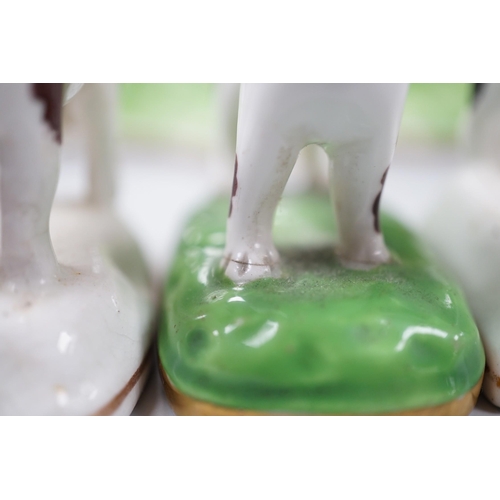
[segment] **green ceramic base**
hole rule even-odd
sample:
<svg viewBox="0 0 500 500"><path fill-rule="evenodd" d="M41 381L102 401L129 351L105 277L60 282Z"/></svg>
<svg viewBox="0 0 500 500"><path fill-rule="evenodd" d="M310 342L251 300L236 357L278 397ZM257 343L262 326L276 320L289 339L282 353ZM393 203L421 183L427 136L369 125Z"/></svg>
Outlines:
<svg viewBox="0 0 500 500"><path fill-rule="evenodd" d="M221 406L275 412L326 414L381 413L439 405L455 399L470 391L480 378L484 368L484 354L476 327L460 291L428 262L414 237L392 218L382 216L382 225L386 241L396 261L365 272L342 268L332 251L335 229L329 199L320 197L302 196L282 200L275 224L275 241L282 259L283 278L261 280L238 287L224 276L219 267L223 251L228 199L218 199L192 219L185 230L165 291L162 322L159 337L159 356L166 373L175 387L187 396Z"/></svg>

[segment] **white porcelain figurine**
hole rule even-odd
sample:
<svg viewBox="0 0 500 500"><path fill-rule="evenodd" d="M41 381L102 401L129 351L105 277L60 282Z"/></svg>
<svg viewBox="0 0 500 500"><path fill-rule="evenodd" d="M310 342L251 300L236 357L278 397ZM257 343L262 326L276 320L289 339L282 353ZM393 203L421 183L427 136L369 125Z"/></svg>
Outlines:
<svg viewBox="0 0 500 500"><path fill-rule="evenodd" d="M482 84L469 117L466 146L469 155L464 165L447 178L439 198L430 212L424 234L444 264L460 280L479 328L486 355L486 367L482 391L493 404L500 407L500 145L500 83Z"/></svg>
<svg viewBox="0 0 500 500"><path fill-rule="evenodd" d="M130 414L136 402L147 373L153 311L153 304L147 272L138 247L113 212L112 206L116 96L114 86L97 84L85 86L85 93L77 97L87 100L79 117L89 136L90 192L85 202L51 208L58 181L61 143L61 108L63 101L78 89L78 85L52 84L0 84L1 245L0 268L0 415L61 415Z"/></svg>
<svg viewBox="0 0 500 500"><path fill-rule="evenodd" d="M272 224L277 206L300 150L310 144L318 144L325 150L331 160L330 179L340 237L338 252L346 266L356 268L368 268L387 261L389 257L379 226L378 214L380 198L386 174L393 157L408 84L333 84L241 84L236 156L231 205L227 228L227 239L223 265L227 276L236 282L250 281L263 277L278 277L280 273L279 256L272 239Z"/></svg>

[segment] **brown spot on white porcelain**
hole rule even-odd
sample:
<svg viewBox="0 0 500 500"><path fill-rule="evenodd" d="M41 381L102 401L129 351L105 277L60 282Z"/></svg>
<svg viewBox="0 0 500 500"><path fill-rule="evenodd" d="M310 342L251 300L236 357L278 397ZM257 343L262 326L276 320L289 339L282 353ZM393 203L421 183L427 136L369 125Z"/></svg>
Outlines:
<svg viewBox="0 0 500 500"><path fill-rule="evenodd" d="M233 178L232 193L231 197L229 213L228 217L231 217L233 204L233 199L236 194L238 187L237 173L238 171L238 158L236 154L235 161L234 171Z"/></svg>
<svg viewBox="0 0 500 500"><path fill-rule="evenodd" d="M34 97L44 103L44 120L56 134L56 140L60 145L62 136L61 132L63 87L63 83L32 83L32 90Z"/></svg>
<svg viewBox="0 0 500 500"><path fill-rule="evenodd" d="M379 209L380 201L383 189L387 175L390 165L389 165L385 171L381 179L381 188L374 201L372 207L372 211L374 218L374 226L376 233L380 233L379 213Z"/></svg>

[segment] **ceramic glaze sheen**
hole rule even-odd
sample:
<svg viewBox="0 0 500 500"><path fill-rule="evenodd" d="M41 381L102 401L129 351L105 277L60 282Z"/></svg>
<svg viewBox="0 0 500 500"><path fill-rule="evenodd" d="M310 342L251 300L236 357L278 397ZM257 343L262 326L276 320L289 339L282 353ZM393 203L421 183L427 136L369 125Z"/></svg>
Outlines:
<svg viewBox="0 0 500 500"><path fill-rule="evenodd" d="M282 258L282 278L263 279L243 284L234 284L218 267L224 248L227 199L218 200L192 219L185 231L166 288L163 319L159 339L159 356L168 378L176 389L189 397L223 407L279 413L338 414L373 414L424 408L459 399L478 383L484 370L484 355L476 327L460 291L430 264L415 238L392 219L383 218L382 226L393 260L370 270L346 269L334 255L333 246L338 236L328 198L303 196L283 200L278 211L274 228L275 239Z"/></svg>
<svg viewBox="0 0 500 500"><path fill-rule="evenodd" d="M59 271L56 283L29 290L22 290L3 287L0 291L0 378L10 383L0 385L0 413L6 415L86 415L98 413L118 396L110 414L130 414L139 396L138 390L145 381L147 366L142 367L142 379L137 381L135 394L119 395L144 361L152 338L151 323L153 304L147 272L138 247L111 210L102 210L92 206L79 206L54 208L51 220L51 235L58 261Z"/></svg>

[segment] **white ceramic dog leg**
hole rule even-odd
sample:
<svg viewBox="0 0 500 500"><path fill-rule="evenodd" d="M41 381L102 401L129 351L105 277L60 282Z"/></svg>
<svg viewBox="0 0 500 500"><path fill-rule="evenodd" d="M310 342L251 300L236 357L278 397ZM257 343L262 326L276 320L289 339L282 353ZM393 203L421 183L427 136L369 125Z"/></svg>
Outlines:
<svg viewBox="0 0 500 500"><path fill-rule="evenodd" d="M340 244L337 249L337 253L346 267L358 268L363 269L388 261L390 257L381 232L379 220L379 206L384 183L392 160L396 138L394 134L395 130L367 142L356 142L341 146L332 152L333 164L330 169L330 182L331 196L334 203L340 239Z"/></svg>
<svg viewBox="0 0 500 500"><path fill-rule="evenodd" d="M36 286L57 279L58 267L49 236L49 218L58 179L61 132L61 110L63 94L63 84L2 84L0 91L0 143L2 238L1 273L2 282L16 286Z"/></svg>
<svg viewBox="0 0 500 500"><path fill-rule="evenodd" d="M267 108L262 101L266 98L267 87L243 85L241 91L235 166L232 193L228 221L225 257L226 274L235 282L252 280L263 277L279 277L279 258L272 239L272 227L275 210L302 145L284 138L281 128L275 126Z"/></svg>
<svg viewBox="0 0 500 500"><path fill-rule="evenodd" d="M116 153L118 100L116 84L86 84L81 92L82 103L81 116L86 135L87 147L89 158L89 173L90 179L89 202L101 205L109 205L113 200L115 192L115 175Z"/></svg>
<svg viewBox="0 0 500 500"><path fill-rule="evenodd" d="M230 212L228 222L224 265L228 277L237 282L249 281L262 277L279 276L279 258L272 241L272 223L276 207L299 151L308 144L320 144L336 162L333 178L340 232L342 258L352 266L371 266L387 261L388 255L378 225L378 206L386 171L392 159L407 89L407 84L243 84L241 89L237 139L237 156Z"/></svg>

